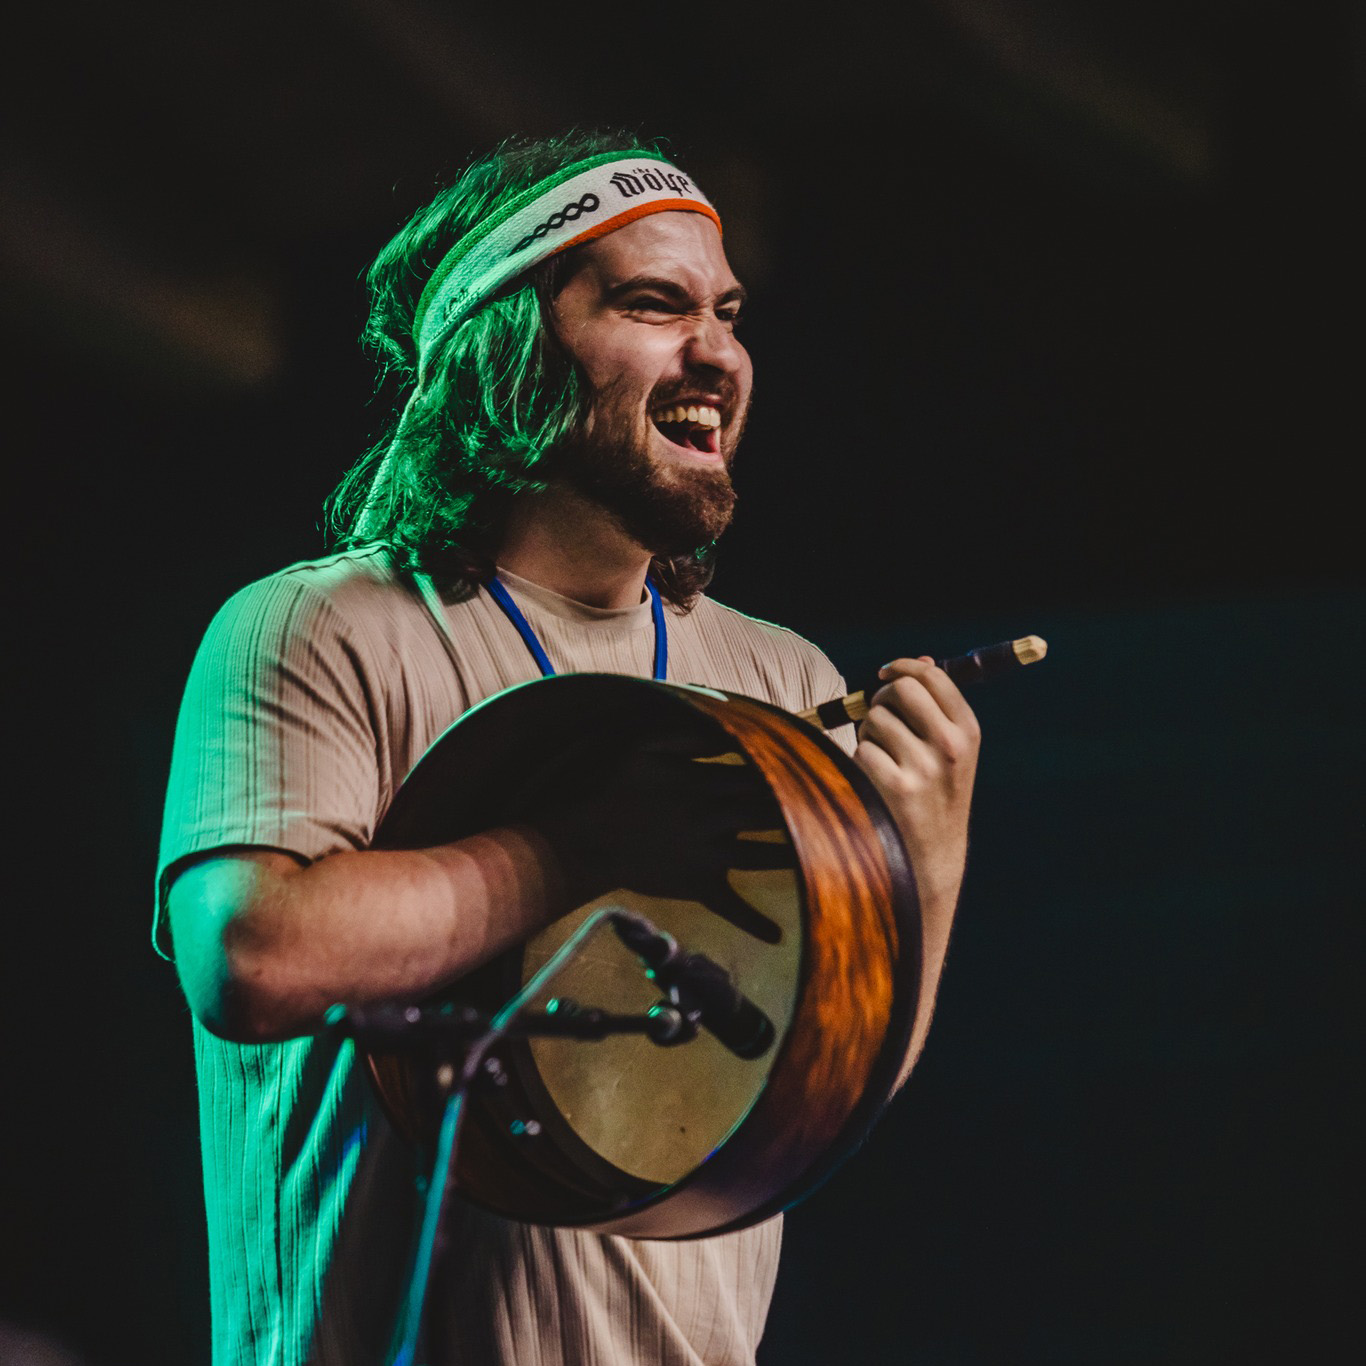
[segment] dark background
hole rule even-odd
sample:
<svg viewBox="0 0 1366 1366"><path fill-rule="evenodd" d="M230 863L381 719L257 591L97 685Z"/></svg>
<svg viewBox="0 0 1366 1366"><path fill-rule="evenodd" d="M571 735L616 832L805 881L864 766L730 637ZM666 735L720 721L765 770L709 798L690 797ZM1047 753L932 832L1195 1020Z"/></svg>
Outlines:
<svg viewBox="0 0 1366 1366"><path fill-rule="evenodd" d="M986 732L971 868L931 1044L914 1081L861 1153L792 1216L762 1363L1224 1362L1324 1358L1357 1317L1347 1255L1360 1223L1359 966L1361 517L1348 472L1361 462L1358 249L1350 208L1361 165L1361 34L1348 9L1281 2L950 0L818 10L517 4L475 18L436 0L87 6L57 0L9 30L0 247L10 561L4 592L15 704L8 928L0 986L8 1040L0 1241L0 1359L37 1360L15 1334L44 1333L96 1363L207 1361L206 1266L188 1019L172 973L148 945L156 832L178 694L201 630L223 597L249 579L320 551L320 499L385 423L357 338L365 313L359 274L390 233L467 159L507 135L603 121L664 135L723 212L731 260L754 294L744 336L757 361L757 404L737 475L742 502L712 591L723 601L802 630L854 677L897 652L948 652L1033 630L1051 642L1047 664L975 699Z"/></svg>

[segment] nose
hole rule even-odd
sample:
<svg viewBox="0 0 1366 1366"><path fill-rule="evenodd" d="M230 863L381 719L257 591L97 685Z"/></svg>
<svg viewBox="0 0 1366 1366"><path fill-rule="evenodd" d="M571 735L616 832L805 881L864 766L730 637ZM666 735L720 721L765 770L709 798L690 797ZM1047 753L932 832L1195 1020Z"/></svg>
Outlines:
<svg viewBox="0 0 1366 1366"><path fill-rule="evenodd" d="M692 366L719 370L733 377L739 377L747 361L747 353L735 336L732 327L714 315L706 315L699 318L689 334L685 350L686 359Z"/></svg>

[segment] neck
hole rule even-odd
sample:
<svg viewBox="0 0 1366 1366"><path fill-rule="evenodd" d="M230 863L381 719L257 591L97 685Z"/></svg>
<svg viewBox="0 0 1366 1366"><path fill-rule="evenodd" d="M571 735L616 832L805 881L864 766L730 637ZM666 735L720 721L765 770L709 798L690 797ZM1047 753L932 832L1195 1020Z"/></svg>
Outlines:
<svg viewBox="0 0 1366 1366"><path fill-rule="evenodd" d="M605 509L564 485L554 483L541 493L521 495L513 504L497 560L499 566L563 596L592 607L619 608L640 604L652 554L628 536Z"/></svg>

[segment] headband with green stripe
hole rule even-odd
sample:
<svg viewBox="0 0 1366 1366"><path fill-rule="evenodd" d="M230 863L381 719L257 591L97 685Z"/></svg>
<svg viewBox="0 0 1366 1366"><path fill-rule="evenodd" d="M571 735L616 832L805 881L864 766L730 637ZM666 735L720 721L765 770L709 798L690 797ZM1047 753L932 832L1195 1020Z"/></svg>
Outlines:
<svg viewBox="0 0 1366 1366"><path fill-rule="evenodd" d="M466 234L441 261L423 291L413 323L420 368L452 332L511 279L554 254L610 232L650 213L672 210L694 211L710 217L720 230L720 220L714 208L691 181L657 153L643 152L625 153L617 151L577 161L523 191Z"/></svg>

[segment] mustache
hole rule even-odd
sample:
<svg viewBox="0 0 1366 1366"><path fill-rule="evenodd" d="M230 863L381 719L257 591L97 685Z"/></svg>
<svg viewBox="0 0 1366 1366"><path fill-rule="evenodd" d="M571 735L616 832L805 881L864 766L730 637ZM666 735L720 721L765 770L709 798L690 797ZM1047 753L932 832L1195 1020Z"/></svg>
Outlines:
<svg viewBox="0 0 1366 1366"><path fill-rule="evenodd" d="M690 397L695 397L700 392L718 400L724 417L728 420L738 413L739 395L737 385L727 376L719 375L706 382L682 380L658 386L651 394L647 406L650 411Z"/></svg>

